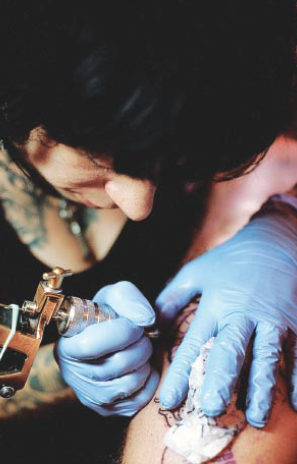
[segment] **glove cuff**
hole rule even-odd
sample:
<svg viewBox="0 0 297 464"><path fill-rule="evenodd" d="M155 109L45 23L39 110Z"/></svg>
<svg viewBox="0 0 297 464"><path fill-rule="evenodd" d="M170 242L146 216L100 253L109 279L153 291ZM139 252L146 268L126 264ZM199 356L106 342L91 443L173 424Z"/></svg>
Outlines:
<svg viewBox="0 0 297 464"><path fill-rule="evenodd" d="M251 222L254 226L258 225L262 231L258 232L267 243L277 243L278 249L286 250L287 254L294 258L297 266L297 198L289 194L278 194L270 197L257 213L253 215L247 228ZM269 234L266 236L266 232Z"/></svg>

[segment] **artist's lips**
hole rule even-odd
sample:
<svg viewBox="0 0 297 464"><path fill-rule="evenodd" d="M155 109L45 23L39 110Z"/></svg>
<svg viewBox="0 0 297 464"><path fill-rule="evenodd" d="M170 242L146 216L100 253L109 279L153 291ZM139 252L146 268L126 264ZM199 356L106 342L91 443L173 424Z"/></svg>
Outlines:
<svg viewBox="0 0 297 464"><path fill-rule="evenodd" d="M89 208L96 209L102 209L102 207L94 204L88 200L84 199L80 199L80 203L81 203Z"/></svg>
<svg viewBox="0 0 297 464"><path fill-rule="evenodd" d="M94 209L117 209L118 207L116 204L112 203L113 204L109 204L102 206L96 205L88 200L84 198L80 198L79 200L76 200L80 203L84 205L89 208Z"/></svg>
<svg viewBox="0 0 297 464"><path fill-rule="evenodd" d="M118 208L116 204L110 201L105 204L97 205L85 197L84 196L81 192L76 191L73 189L64 189L64 190L63 194L70 199L76 203L80 204L92 209L111 209Z"/></svg>

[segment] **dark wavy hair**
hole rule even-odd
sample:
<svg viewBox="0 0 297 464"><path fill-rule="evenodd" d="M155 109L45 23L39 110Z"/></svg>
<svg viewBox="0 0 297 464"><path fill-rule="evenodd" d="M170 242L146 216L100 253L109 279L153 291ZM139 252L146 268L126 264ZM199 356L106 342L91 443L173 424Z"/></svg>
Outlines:
<svg viewBox="0 0 297 464"><path fill-rule="evenodd" d="M241 175L259 159L259 155L267 150L279 133L288 127L292 118L292 94L295 69L295 1L265 0L147 0L87 0L74 2L66 0L2 0L0 26L0 136L7 147L23 146L33 129L40 126L50 140L83 150L95 157L103 153L112 155L116 170L137 177L173 176L193 181L212 178L218 173L224 172L223 180Z"/></svg>

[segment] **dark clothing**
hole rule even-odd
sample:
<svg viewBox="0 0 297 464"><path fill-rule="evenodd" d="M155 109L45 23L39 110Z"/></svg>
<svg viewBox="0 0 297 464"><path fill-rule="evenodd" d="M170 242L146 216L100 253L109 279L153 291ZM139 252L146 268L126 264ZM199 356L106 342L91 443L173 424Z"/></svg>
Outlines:
<svg viewBox="0 0 297 464"><path fill-rule="evenodd" d="M91 299L101 287L122 280L132 281L152 303L167 281L176 271L183 255L187 248L194 225L193 205L198 213L197 195L174 198L168 191L160 201L151 217L139 223L128 221L106 258L89 269L64 280L63 289L65 294ZM0 422L0 447L2 459L9 456L9 463L52 464L112 464L121 445L124 432L129 420L124 418L104 418L78 404L56 406L38 418ZM2 208L0 212L1 274L0 302L21 304L25 299L32 299L43 272L48 271L47 267L37 260L26 246L20 242L12 226L6 222ZM45 330L47 343L57 338L54 326ZM166 194L170 201L166 202Z"/></svg>

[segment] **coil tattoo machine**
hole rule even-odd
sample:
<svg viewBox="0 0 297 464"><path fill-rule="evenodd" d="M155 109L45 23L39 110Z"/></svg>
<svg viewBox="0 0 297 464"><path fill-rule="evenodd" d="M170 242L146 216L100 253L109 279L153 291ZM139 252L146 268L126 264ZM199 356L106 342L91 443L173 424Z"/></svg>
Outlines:
<svg viewBox="0 0 297 464"><path fill-rule="evenodd" d="M73 275L71 271L57 267L48 273L44 273L36 291L33 301L25 300L21 307L15 304L5 305L1 304L0 319L0 396L4 398L10 398L19 390L23 388L27 380L29 373L43 337L45 328L52 320L56 321L59 334L66 337L71 337L81 332L89 325L117 318L117 314L109 305L100 305L94 302L76 297L64 295L61 286L64 278ZM152 338L158 337L159 331L147 329L146 334Z"/></svg>

